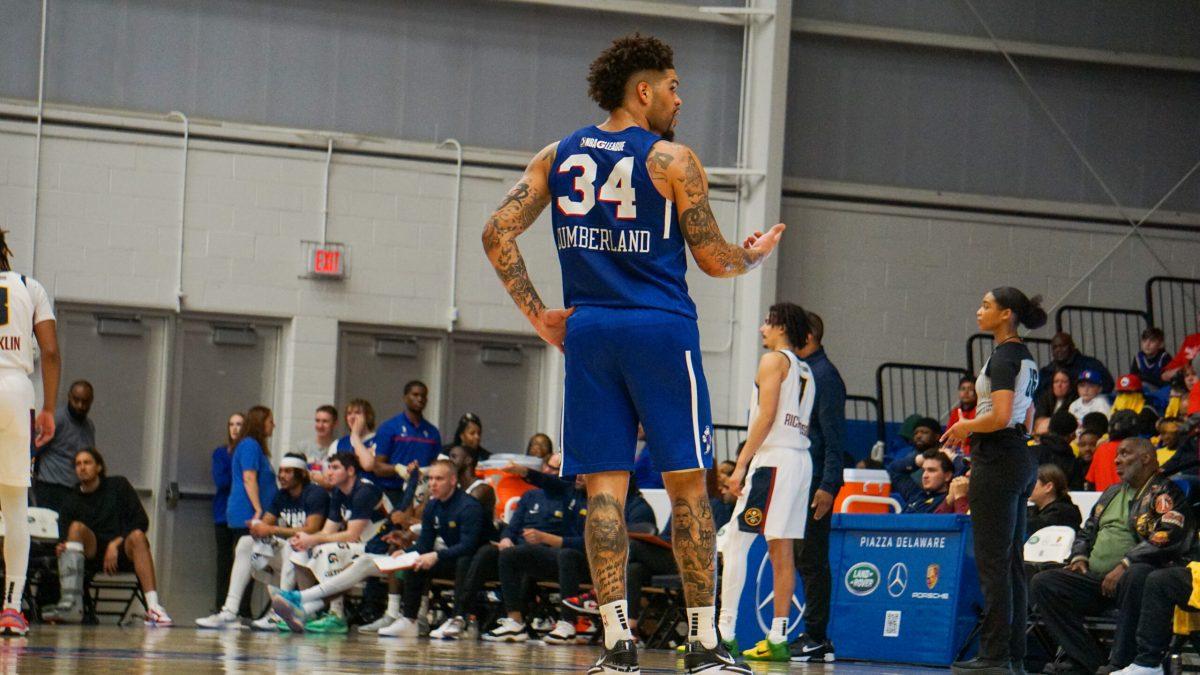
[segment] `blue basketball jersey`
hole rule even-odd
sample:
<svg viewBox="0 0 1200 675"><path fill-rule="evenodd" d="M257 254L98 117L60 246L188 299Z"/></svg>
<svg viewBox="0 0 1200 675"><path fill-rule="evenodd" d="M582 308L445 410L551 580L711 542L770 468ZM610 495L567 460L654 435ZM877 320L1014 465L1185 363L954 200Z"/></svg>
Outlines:
<svg viewBox="0 0 1200 675"><path fill-rule="evenodd" d="M553 231L561 267L565 305L664 310L696 319L696 310L684 280L687 266L685 246L673 202L663 197L655 187L645 166L647 155L660 136L636 126L613 133L589 126L572 133L560 142L549 177Z"/></svg>

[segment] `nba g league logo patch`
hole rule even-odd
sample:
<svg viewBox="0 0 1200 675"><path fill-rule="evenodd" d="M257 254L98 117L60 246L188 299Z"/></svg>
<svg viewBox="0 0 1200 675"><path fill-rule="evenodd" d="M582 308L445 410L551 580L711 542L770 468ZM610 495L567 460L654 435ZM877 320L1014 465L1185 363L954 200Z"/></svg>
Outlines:
<svg viewBox="0 0 1200 675"><path fill-rule="evenodd" d="M743 517L744 522L751 527L756 527L761 524L763 518L763 514L761 510L757 508L750 508L745 510Z"/></svg>
<svg viewBox="0 0 1200 675"><path fill-rule="evenodd" d="M712 429L711 425L706 425L701 436L701 442L704 455L710 455L713 453L713 448Z"/></svg>

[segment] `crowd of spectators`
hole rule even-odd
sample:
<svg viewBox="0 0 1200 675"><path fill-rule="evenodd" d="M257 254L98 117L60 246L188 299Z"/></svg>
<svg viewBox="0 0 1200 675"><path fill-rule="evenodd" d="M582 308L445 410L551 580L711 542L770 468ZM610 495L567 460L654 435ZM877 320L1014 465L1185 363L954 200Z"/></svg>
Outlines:
<svg viewBox="0 0 1200 675"><path fill-rule="evenodd" d="M1188 604L1192 588L1200 588L1186 566L1200 557L1192 505L1200 499L1200 395L1194 361L1200 354L1200 334L1188 336L1173 359L1165 348L1163 331L1151 327L1142 333L1139 351L1125 374L1115 378L1101 361L1080 352L1070 334L1060 333L1051 341L1052 361L1041 368L1030 445L1040 467L1027 506L1027 537L1054 525L1078 532L1070 556L1059 564L1027 565L1034 616L1060 653L1039 656L1054 663L1046 672L1065 673L1162 672L1135 670L1160 666L1171 633L1171 609ZM896 500L904 506L902 513L969 513L970 451L938 447L942 427L937 419L914 415L905 420L884 459ZM1115 608L1116 631L1111 646L1103 646L1087 628L1084 618ZM945 417L949 423L973 414L973 383L967 377L960 381L958 402ZM1071 491L1100 493L1088 513L1081 514Z"/></svg>

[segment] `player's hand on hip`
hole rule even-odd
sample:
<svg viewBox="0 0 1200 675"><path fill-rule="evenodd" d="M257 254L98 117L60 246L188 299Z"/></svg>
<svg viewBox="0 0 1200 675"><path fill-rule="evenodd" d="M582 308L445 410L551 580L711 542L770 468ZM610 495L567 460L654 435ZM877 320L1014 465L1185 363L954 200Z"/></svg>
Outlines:
<svg viewBox="0 0 1200 675"><path fill-rule="evenodd" d="M778 244L786 227L784 223L778 223L765 233L758 232L758 231L747 237L743 244L743 248L760 253L764 258L770 254Z"/></svg>
<svg viewBox="0 0 1200 675"><path fill-rule="evenodd" d="M546 342L562 351L568 318L573 314L575 308L568 309L548 309L542 312L534 321L534 327L540 337Z"/></svg>
<svg viewBox="0 0 1200 675"><path fill-rule="evenodd" d="M52 439L56 432L56 427L53 413L50 411L42 410L37 413L35 420L35 428L36 432L35 443L35 447L42 447Z"/></svg>

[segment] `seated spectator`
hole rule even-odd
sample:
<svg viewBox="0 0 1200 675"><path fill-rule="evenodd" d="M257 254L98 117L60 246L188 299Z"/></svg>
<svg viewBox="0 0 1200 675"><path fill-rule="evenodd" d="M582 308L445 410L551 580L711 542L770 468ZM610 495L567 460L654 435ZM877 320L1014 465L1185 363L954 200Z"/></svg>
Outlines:
<svg viewBox="0 0 1200 675"><path fill-rule="evenodd" d="M921 484L918 486L911 476L911 468L898 459L889 468L893 489L900 494L906 505L902 513L933 513L946 498L950 483L954 475L954 466L952 460L943 453L935 449L919 456L915 461L915 465L921 468Z"/></svg>
<svg viewBox="0 0 1200 675"><path fill-rule="evenodd" d="M1066 526L1078 531L1082 520L1078 506L1074 503L1069 495L1067 477L1060 467L1054 464L1044 464L1039 467L1034 488L1030 497L1032 504L1028 509L1026 535L1027 538L1039 530L1051 526Z"/></svg>
<svg viewBox="0 0 1200 675"><path fill-rule="evenodd" d="M458 487L480 502L487 514L494 514L496 501L496 493L486 479L480 478L477 474L478 460L471 450L462 446L453 446L449 452L449 458L457 470L456 478ZM494 527L489 516L482 541L490 541L494 539Z"/></svg>
<svg viewBox="0 0 1200 675"><path fill-rule="evenodd" d="M292 604L300 595L298 591L280 591L272 589L273 605L283 621L295 632L322 632L343 633L347 631L342 594L326 593L317 597L318 587L353 565L357 560L366 558L368 552L380 553L387 549L381 534L387 527L391 504L380 488L362 476L356 455L349 453L340 453L328 462L327 479L333 487L326 521L321 530L314 533L298 532L289 539L290 551L285 551L295 566L297 587L307 589L308 595L301 604ZM324 598L331 598L329 612L323 616L307 621L325 605Z"/></svg>
<svg viewBox="0 0 1200 675"><path fill-rule="evenodd" d="M443 448L443 452L448 452L449 448L459 444L474 451L480 461L485 461L493 454L482 446L482 424L480 419L476 414L467 412L461 417L451 443Z"/></svg>
<svg viewBox="0 0 1200 675"><path fill-rule="evenodd" d="M964 375L959 381L958 390L959 403L950 411L947 426L952 426L959 421L965 419L974 419L976 413L977 395L975 388L975 379ZM970 438L962 443L962 450L966 455L970 455Z"/></svg>
<svg viewBox="0 0 1200 675"><path fill-rule="evenodd" d="M1117 671L1112 675L1162 675L1164 662L1175 635L1176 607L1193 613L1200 609L1195 600L1200 596L1200 578L1193 563L1185 566L1176 566L1157 569L1150 573L1145 582L1136 634L1136 655L1131 665L1124 669Z"/></svg>
<svg viewBox="0 0 1200 675"><path fill-rule="evenodd" d="M368 479L372 477L376 459L376 416L372 404L364 399L353 399L345 405L345 422L349 432L334 443L325 457L318 465L312 467L311 476L313 481L328 490L333 487L324 483L325 469L329 460L338 453L352 453L356 455L363 470L363 477Z"/></svg>
<svg viewBox="0 0 1200 675"><path fill-rule="evenodd" d="M1051 339L1052 361L1040 370L1038 395L1051 385L1054 370L1058 368L1066 370L1074 381L1079 382L1082 372L1091 371L1096 377L1104 393L1111 392L1114 384L1113 377L1100 361L1079 352L1070 334L1061 331Z"/></svg>
<svg viewBox="0 0 1200 675"><path fill-rule="evenodd" d="M380 636L397 637L417 637L416 618L423 598L433 577L463 582L471 560L479 544L487 516L479 503L457 487L457 469L449 460L435 460L428 468L430 499L423 513L421 532L413 551L420 554L405 579L400 618L388 626L377 629ZM294 630L305 625L303 617L324 599L340 595L372 576L385 576L376 562L389 556L362 553L337 574L325 576L321 583L302 592L273 590L273 606L282 619ZM445 544L443 548L434 547L437 540ZM344 453L339 459L349 459Z"/></svg>
<svg viewBox="0 0 1200 675"><path fill-rule="evenodd" d="M108 476L105 461L95 448L83 448L75 454L75 473L79 482L66 496L59 508L60 542L57 549L61 593L59 604L44 611L43 619L53 622L75 622L83 620L83 589L85 572L110 574L134 572L147 603L146 626L170 626L173 622L159 601L152 553L146 534L150 523L136 492L127 479L121 476Z"/></svg>
<svg viewBox="0 0 1200 675"><path fill-rule="evenodd" d="M318 407L314 412L313 425L313 436L298 443L296 447L297 452L304 454L310 465L320 464L330 452L335 449L337 441L336 435L338 418L338 411L333 405L325 404Z"/></svg>
<svg viewBox="0 0 1200 675"><path fill-rule="evenodd" d="M729 460L724 460L717 465L716 469L719 479L722 483L730 477L736 468L736 462ZM737 452L740 452L741 444L739 444Z"/></svg>
<svg viewBox="0 0 1200 675"><path fill-rule="evenodd" d="M1101 392L1101 378L1095 371L1085 370L1080 373L1077 382L1077 392L1080 397L1069 405L1069 410L1082 425L1083 416L1095 412L1103 413L1107 418L1111 412L1111 407L1107 399Z"/></svg>
<svg viewBox="0 0 1200 675"><path fill-rule="evenodd" d="M1059 410L1050 418L1048 431L1039 437L1038 444L1033 447L1039 465L1053 464L1059 467L1065 476L1072 476L1075 470L1076 457L1071 445L1076 436L1077 420L1066 410Z"/></svg>
<svg viewBox="0 0 1200 675"><path fill-rule="evenodd" d="M897 432L896 436L888 441L883 453L883 465L890 465L895 458L916 452L918 455L921 450L916 448L917 442L914 438L918 425L930 426L931 421L934 428L941 428L936 420L917 414L912 414L905 418ZM936 444L937 436L935 436L933 441L927 441L922 444L926 447Z"/></svg>
<svg viewBox="0 0 1200 675"><path fill-rule="evenodd" d="M1187 421L1180 417L1161 419L1157 426L1158 433L1156 451L1163 474L1169 477L1180 473L1195 474L1200 466L1200 459L1193 444L1188 441L1189 426Z"/></svg>
<svg viewBox="0 0 1200 675"><path fill-rule="evenodd" d="M1143 385L1140 377L1136 374L1131 373L1120 377L1117 382L1115 390L1116 395L1112 405L1111 411L1130 410L1136 413L1141 413L1147 406L1146 398L1143 393Z"/></svg>
<svg viewBox="0 0 1200 675"><path fill-rule="evenodd" d="M526 543L525 531L562 537L567 531L567 510L562 495L550 496L545 490L536 488L522 494L510 520L501 533L498 542L485 541L475 553L463 582L455 587L453 615L430 633L432 639L456 640L463 636L470 618L481 614L477 599L485 584L499 579L498 564L500 552ZM561 453L543 457L541 473L556 477L561 465ZM530 469L511 464L504 470L524 476Z"/></svg>
<svg viewBox="0 0 1200 675"><path fill-rule="evenodd" d="M554 446L552 440L548 435L539 432L531 436L527 444L526 453L528 455L544 459L554 454Z"/></svg>
<svg viewBox="0 0 1200 675"><path fill-rule="evenodd" d="M1085 479L1096 491L1104 491L1109 487L1120 482L1121 478L1117 470L1116 459L1120 442L1134 435L1137 420L1135 415L1130 411L1120 411L1115 414L1110 422L1108 440L1097 447Z"/></svg>
<svg viewBox="0 0 1200 675"><path fill-rule="evenodd" d="M290 558L284 555L288 539L300 532L315 533L324 526L330 498L325 490L310 482L307 456L298 453L285 455L277 473L278 491L262 519L251 522L250 534L237 541L227 595L220 611L210 616L196 619L198 627L214 629L239 626L238 613L248 583L253 578L268 586L276 585L285 590L294 589L294 571ZM276 631L276 617L268 613L251 625L255 630Z"/></svg>
<svg viewBox="0 0 1200 675"><path fill-rule="evenodd" d="M1139 376L1144 385L1153 392L1166 386L1166 381L1163 376L1163 371L1171 361L1171 357L1165 350L1165 337L1161 328L1155 327L1148 327L1142 331L1140 338L1140 350L1135 357L1130 368L1130 372Z"/></svg>
<svg viewBox="0 0 1200 675"><path fill-rule="evenodd" d="M1193 372L1193 362L1200 353L1200 332L1186 336L1174 357L1163 367L1162 374L1163 381L1169 381L1181 372ZM1197 315L1197 323L1200 324L1200 311Z"/></svg>
<svg viewBox="0 0 1200 675"><path fill-rule="evenodd" d="M1145 580L1153 570L1177 564L1191 544L1194 521L1180 487L1159 474L1154 448L1146 439L1129 438L1121 442L1117 460L1121 482L1104 491L1076 539L1068 567L1038 572L1031 583L1031 595L1052 638L1065 651L1065 667L1054 672L1094 673L1106 662L1112 670L1127 666L1135 658L1136 634ZM1111 651L1106 654L1084 625L1084 617L1113 607L1120 611Z"/></svg>
<svg viewBox="0 0 1200 675"><path fill-rule="evenodd" d="M525 470L523 478L552 496L562 495L567 516L566 531L563 536L552 535L527 528L523 533L526 544L509 547L499 553L498 569L506 613L495 628L481 636L483 640L494 642L523 642L529 639L523 617L528 599L524 592L527 582L557 578L562 597L578 596L581 585L587 580L589 573L583 542L587 511L587 496L583 476L577 476L573 482L559 477ZM653 511L631 482L625 505L625 518L629 532L654 532L656 528ZM569 611L542 640L548 644L568 644L575 641L576 633L573 612Z"/></svg>
<svg viewBox="0 0 1200 675"><path fill-rule="evenodd" d="M1035 402L1035 418L1049 418L1059 410L1068 410L1070 406L1078 397L1077 384L1066 369L1056 367L1052 372L1052 378L1051 385L1042 389Z"/></svg>
<svg viewBox="0 0 1200 675"><path fill-rule="evenodd" d="M1077 435L1075 444L1078 451L1073 470L1068 479L1068 485L1071 490L1093 490L1094 486L1087 482L1087 475L1091 468L1095 452L1103 435L1094 430L1088 429L1085 424L1084 430Z"/></svg>
<svg viewBox="0 0 1200 675"><path fill-rule="evenodd" d="M969 471L965 475L954 477L951 481L945 499L933 512L937 514L950 514L965 515L969 513Z"/></svg>

